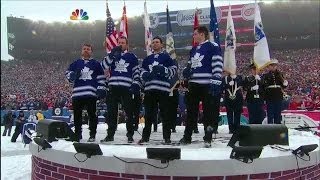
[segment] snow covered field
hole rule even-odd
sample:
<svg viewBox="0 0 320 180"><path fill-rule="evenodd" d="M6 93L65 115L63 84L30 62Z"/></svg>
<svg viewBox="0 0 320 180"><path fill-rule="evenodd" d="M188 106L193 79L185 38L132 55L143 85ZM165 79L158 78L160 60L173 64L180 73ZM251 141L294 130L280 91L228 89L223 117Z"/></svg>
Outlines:
<svg viewBox="0 0 320 180"><path fill-rule="evenodd" d="M1 126L1 180L30 180L31 178L31 154L29 151L29 146L24 147L24 145L22 142L21 136L19 136L16 143L11 143L11 137L7 136L2 136L3 131L5 126ZM12 129L11 135L13 134L15 126Z"/></svg>
<svg viewBox="0 0 320 180"><path fill-rule="evenodd" d="M28 145L24 147L20 136L15 144L10 142L11 137L5 136L1 136L1 176L1 180L27 180L31 179L31 156ZM185 146L181 146L182 150L181 159L187 159L198 160L206 158L207 159L226 159L230 154L231 148L226 146L228 139L221 139L215 139L212 144L212 148L203 148L203 143L196 143ZM104 155L109 155L111 150L118 152L117 155L121 157L125 157L146 158L145 149L138 145L134 146L100 145ZM295 149L302 145L311 144L319 144L320 140L318 136L314 136L311 132L304 132L293 130L289 130L289 140L290 146L285 148ZM75 152L71 142L68 142L61 140L51 143L54 148L67 151ZM115 137L115 142L119 143L126 142L126 133L125 124L119 124ZM263 150L260 157L272 157L284 155L288 155L289 152L279 152L272 149L267 145ZM104 124L99 124L98 126L96 142L98 142L106 136L106 130L107 126ZM183 135L184 127L180 126L176 126L177 133L172 133L172 141L178 141ZM158 132L154 132L151 134L150 141L155 140L162 140L162 127L160 123L158 126ZM224 125L219 127L217 137L231 137L228 133L228 126ZM203 133L203 126L199 125L200 134L193 134L193 140L202 141ZM88 125L83 125L83 135L84 139L81 141L85 142L88 138ZM135 132L134 139L136 143L141 137L140 133ZM138 131L142 133L143 126L141 124ZM2 125L1 130L1 135L4 128ZM199 148L201 148L201 153L196 153L199 152Z"/></svg>

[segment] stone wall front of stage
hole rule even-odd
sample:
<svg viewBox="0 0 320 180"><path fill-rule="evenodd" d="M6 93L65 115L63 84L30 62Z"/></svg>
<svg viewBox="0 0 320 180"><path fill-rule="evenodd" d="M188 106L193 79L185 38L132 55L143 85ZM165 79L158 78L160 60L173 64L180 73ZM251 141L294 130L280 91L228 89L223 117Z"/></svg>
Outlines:
<svg viewBox="0 0 320 180"><path fill-rule="evenodd" d="M122 179L126 180L133 179L146 179L169 180L233 180L261 179L267 179L284 180L288 179L301 180L320 180L320 164L310 166L297 169L273 172L254 174L237 175L225 176L163 176L147 175L133 174L114 172L110 172L95 170L84 168L74 167L62 164L57 163L43 159L33 155L32 158L32 180L38 180L43 179L48 180L52 180L56 179L61 180L74 180L78 179L101 180L118 180ZM200 167L194 167L197 168L202 168Z"/></svg>
<svg viewBox="0 0 320 180"><path fill-rule="evenodd" d="M233 179L237 180L246 179L288 179L299 180L301 179L320 180L320 146L309 153L311 159L307 161L295 157L291 151L305 145L319 144L320 138L312 133L293 130L289 130L290 145L286 146L270 145L264 146L259 158L253 160L252 164L247 164L234 159L230 159L232 148L227 146L226 142L215 139L213 148L203 148L202 144L195 143L187 146L145 145L98 144L104 155L93 156L86 160L85 154L77 154L72 142L62 140L51 142L52 148L43 150L34 142L29 143L29 149L32 155L32 179L57 179L61 180L74 179L171 179L192 179L196 180L205 179L212 180L217 179L226 180ZM181 156L179 160L170 161L167 168L161 169L152 166L164 167L168 164L162 164L159 160L147 159L146 147L161 148L170 148L175 147L181 149ZM118 134L116 142L122 142L122 139L126 139L125 123L123 126L118 126ZM104 135L106 127L98 129L98 135ZM227 133L223 130L228 130L228 126L220 128L222 135ZM153 138L158 139L162 138L162 134L158 133ZM202 139L202 135L198 136L194 135L194 139ZM182 132L182 129L178 129L177 133ZM305 155L303 159L309 159ZM89 128L82 128L86 131ZM128 161L124 162L120 159Z"/></svg>

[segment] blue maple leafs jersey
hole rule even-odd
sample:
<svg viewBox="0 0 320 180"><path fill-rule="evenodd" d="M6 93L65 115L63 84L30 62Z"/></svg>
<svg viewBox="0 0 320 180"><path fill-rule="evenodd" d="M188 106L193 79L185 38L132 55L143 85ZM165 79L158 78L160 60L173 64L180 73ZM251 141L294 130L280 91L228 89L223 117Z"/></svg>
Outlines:
<svg viewBox="0 0 320 180"><path fill-rule="evenodd" d="M169 69L168 70L168 77L152 76L151 80L146 82L144 82L144 91L157 90L159 91L170 92L170 84L169 79L170 79L175 75L177 71L177 67L174 62L171 58L169 54L165 52L162 52L157 54L152 54L148 56L143 60L141 70L141 75L142 77L143 73L148 72L152 73L152 70L153 66L160 65L164 66Z"/></svg>
<svg viewBox="0 0 320 180"><path fill-rule="evenodd" d="M220 78L222 77L222 72L223 62L220 49L218 45L207 40L197 46L192 48L190 52L190 58L188 62L188 66L190 69L190 73L191 73L190 77L189 82L200 84L210 84L212 79L215 77Z"/></svg>
<svg viewBox="0 0 320 180"><path fill-rule="evenodd" d="M108 85L111 86L120 86L129 87L133 84L131 83L136 83L140 85L141 87L140 78L140 73L138 61L137 57L132 53L127 51L124 51L121 55L115 59L113 59L108 56L103 60L101 64L104 69L108 69L109 67L110 73L110 77L108 81Z"/></svg>
<svg viewBox="0 0 320 180"><path fill-rule="evenodd" d="M87 97L97 97L96 93L98 85L99 86L105 86L106 78L104 74L104 72L99 62L93 59L90 60L78 59L72 63L67 70L65 74L68 80L69 78L70 80L70 73L72 72L77 73L75 72L80 72L80 77L75 80L74 82L72 94L72 99L82 98Z"/></svg>

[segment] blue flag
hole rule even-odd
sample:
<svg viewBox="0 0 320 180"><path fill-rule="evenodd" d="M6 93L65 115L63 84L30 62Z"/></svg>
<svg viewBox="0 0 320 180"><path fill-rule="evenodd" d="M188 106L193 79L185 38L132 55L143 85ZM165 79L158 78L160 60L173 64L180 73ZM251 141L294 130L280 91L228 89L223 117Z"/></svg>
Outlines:
<svg viewBox="0 0 320 180"><path fill-rule="evenodd" d="M210 10L210 33L211 33L210 37L210 41L213 42L217 43L219 46L220 48L220 43L219 30L217 18L214 5L213 0L210 0L210 5L211 3Z"/></svg>

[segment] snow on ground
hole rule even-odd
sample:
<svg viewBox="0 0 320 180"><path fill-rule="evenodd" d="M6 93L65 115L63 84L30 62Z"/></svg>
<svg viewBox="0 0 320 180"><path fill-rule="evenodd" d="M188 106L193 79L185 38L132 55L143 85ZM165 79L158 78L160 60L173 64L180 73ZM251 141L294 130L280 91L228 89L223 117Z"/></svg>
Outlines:
<svg viewBox="0 0 320 180"><path fill-rule="evenodd" d="M27 144L26 148L22 143L20 136L15 144L10 142L11 137L5 136L1 136L1 180L27 180L31 179L31 156ZM203 126L199 123L199 134L193 134L192 139L194 141L199 141L192 144L178 147L182 149L181 154L181 159L188 160L208 160L213 159L217 160L228 159L232 150L227 144L231 135L228 134L228 126L226 125L219 126L217 138L212 143L212 148L203 148L203 143L201 142L204 134ZM104 156L111 156L115 155L119 157L136 158L146 158L146 154L145 147L152 147L153 145L142 146L140 145L112 145L100 144ZM289 129L289 146L281 146L285 148L295 149L302 145L313 144L319 144L320 139L318 136L314 136L311 132L298 131ZM65 140L58 140L60 141L50 143L54 149L72 152L76 152L71 142L63 141ZM290 155L290 152L283 152L273 149L269 146L265 146L261 154L260 158ZM119 124L118 129L115 135L115 139L114 143L127 143L125 124ZM107 126L104 124L99 124L97 130L96 143L97 143L106 136L106 132ZM158 132L152 132L150 139L150 142L154 141L161 142L162 138L162 125L158 124ZM177 133L172 133L171 138L172 141L178 141L182 138L184 129L186 127L180 126L176 126ZM138 132L135 132L134 137L135 142L141 139L141 135L144 124L140 124ZM80 142L86 142L89 134L88 125L83 125L83 140ZM166 145L157 145L157 147L173 147ZM1 135L4 128L2 125L1 130Z"/></svg>
<svg viewBox="0 0 320 180"><path fill-rule="evenodd" d="M11 140L11 136L2 136L3 131L5 126L1 126L1 180L30 180L31 178L31 152L30 154L28 144L25 148L23 143L22 142L21 136L19 136L16 143L12 143ZM15 126L12 129L11 135L13 135Z"/></svg>

